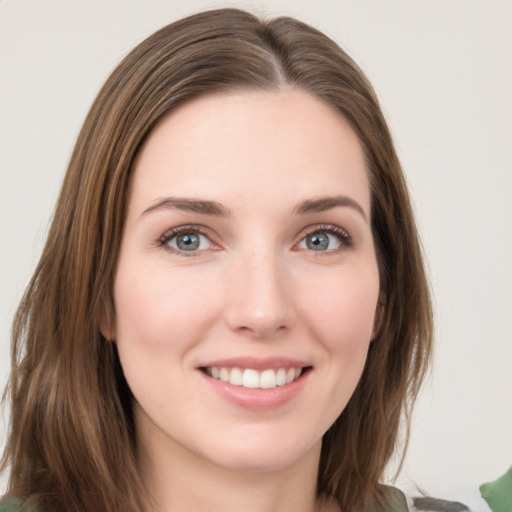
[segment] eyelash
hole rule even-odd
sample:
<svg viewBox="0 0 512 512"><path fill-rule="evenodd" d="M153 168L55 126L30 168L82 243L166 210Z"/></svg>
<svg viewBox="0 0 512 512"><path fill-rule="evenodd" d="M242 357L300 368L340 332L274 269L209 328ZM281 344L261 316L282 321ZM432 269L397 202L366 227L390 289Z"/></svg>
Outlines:
<svg viewBox="0 0 512 512"><path fill-rule="evenodd" d="M206 237L212 245L217 246L211 239L211 234L209 231L198 225L184 225L173 228L160 237L157 244L170 252L185 257L191 257L198 256L201 251L199 250L188 251L178 250L169 246L169 242L174 238L182 234L197 234Z"/></svg>
<svg viewBox="0 0 512 512"><path fill-rule="evenodd" d="M319 225L314 225L306 228L303 233L299 242L300 244L307 237L315 233L324 234L329 234L334 236L340 241L340 247L324 251L316 251L319 256L326 256L334 253L338 253L353 246L353 242L352 238L346 230L338 226L330 224L321 224Z"/></svg>
<svg viewBox="0 0 512 512"><path fill-rule="evenodd" d="M327 255L340 252L344 249L349 248L353 246L352 238L346 230L335 225L329 224L321 224L307 227L301 234L301 239L293 246L295 247L306 239L307 237L316 233L321 234L329 234L334 236L340 241L340 247L324 251L310 251L316 252L320 255ZM217 246L211 239L211 233L199 225L183 225L171 229L160 237L157 245L175 254L186 257L192 257L197 256L203 251L199 250L184 251L175 249L169 246L170 241L181 234L197 234L206 237L213 246Z"/></svg>

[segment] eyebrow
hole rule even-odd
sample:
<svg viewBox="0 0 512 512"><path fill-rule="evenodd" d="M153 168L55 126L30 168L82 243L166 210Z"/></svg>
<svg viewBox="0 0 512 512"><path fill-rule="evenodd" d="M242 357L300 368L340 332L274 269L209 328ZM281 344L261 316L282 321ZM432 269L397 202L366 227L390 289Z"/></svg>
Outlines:
<svg viewBox="0 0 512 512"><path fill-rule="evenodd" d="M141 213L142 217L151 212L161 210L177 210L213 216L226 217L230 215L230 210L221 204L215 201L204 200L192 198L185 198L168 197L160 199ZM368 220L368 216L362 207L354 200L347 196L326 196L318 198L305 200L301 202L294 208L292 213L298 215L303 215L323 212L338 207L349 207L355 210L366 220Z"/></svg>
<svg viewBox="0 0 512 512"><path fill-rule="evenodd" d="M347 196L327 196L318 198L305 200L300 203L294 208L293 213L300 215L323 212L338 207L349 207L357 211L367 222L368 216L360 204L353 199Z"/></svg>
<svg viewBox="0 0 512 512"><path fill-rule="evenodd" d="M141 215L145 215L151 212L159 210L180 210L182 211L214 216L224 217L229 216L230 212L228 209L219 203L214 201L202 200L191 198L183 198L167 197L157 201L157 202L143 211Z"/></svg>

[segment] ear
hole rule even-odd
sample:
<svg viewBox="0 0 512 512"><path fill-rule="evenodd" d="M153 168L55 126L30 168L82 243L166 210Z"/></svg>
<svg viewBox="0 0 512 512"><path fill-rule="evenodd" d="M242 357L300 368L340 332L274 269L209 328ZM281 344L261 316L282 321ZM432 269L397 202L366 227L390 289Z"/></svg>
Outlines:
<svg viewBox="0 0 512 512"><path fill-rule="evenodd" d="M382 324L384 316L384 304L379 300L376 308L373 327L370 341L373 342L379 334Z"/></svg>
<svg viewBox="0 0 512 512"><path fill-rule="evenodd" d="M113 306L110 301L104 301L99 321L99 328L102 335L106 340L111 341L115 341L116 337L115 320L115 315Z"/></svg>

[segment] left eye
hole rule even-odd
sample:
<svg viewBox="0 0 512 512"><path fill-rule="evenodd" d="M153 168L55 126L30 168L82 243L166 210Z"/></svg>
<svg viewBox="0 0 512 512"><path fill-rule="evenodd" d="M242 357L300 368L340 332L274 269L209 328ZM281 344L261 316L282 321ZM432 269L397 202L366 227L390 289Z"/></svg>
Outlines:
<svg viewBox="0 0 512 512"><path fill-rule="evenodd" d="M317 231L309 234L302 239L298 245L298 249L306 249L319 252L322 251L326 251L338 249L343 243L340 235L322 231Z"/></svg>
<svg viewBox="0 0 512 512"><path fill-rule="evenodd" d="M183 232L169 237L165 242L168 247L179 252L190 252L204 250L211 247L211 242L205 235L195 232Z"/></svg>

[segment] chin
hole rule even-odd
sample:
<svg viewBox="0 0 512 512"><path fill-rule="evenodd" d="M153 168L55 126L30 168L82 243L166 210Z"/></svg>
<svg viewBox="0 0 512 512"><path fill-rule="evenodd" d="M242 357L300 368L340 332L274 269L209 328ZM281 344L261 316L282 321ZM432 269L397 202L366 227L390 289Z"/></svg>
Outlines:
<svg viewBox="0 0 512 512"><path fill-rule="evenodd" d="M221 452L212 453L207 457L215 464L228 470L244 473L264 473L282 471L292 467L312 457L318 459L320 454L321 440L312 446L295 446L288 443L283 444L278 442L265 443L260 437L256 442L240 445L232 444Z"/></svg>

